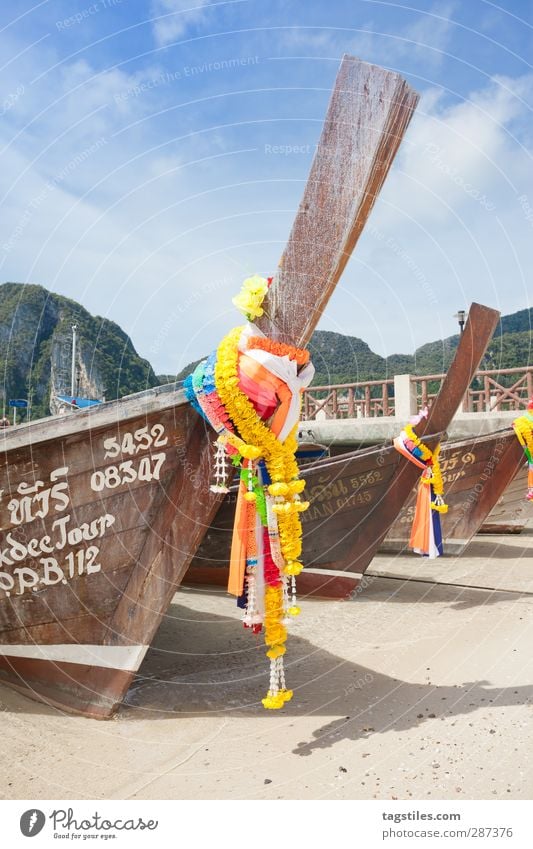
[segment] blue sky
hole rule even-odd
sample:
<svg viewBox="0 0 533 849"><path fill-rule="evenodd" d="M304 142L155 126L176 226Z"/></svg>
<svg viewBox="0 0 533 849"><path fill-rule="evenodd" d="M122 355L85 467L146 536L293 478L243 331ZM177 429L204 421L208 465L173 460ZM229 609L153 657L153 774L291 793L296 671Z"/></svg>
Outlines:
<svg viewBox="0 0 533 849"><path fill-rule="evenodd" d="M508 313L531 305L533 245L533 68L533 3L515 0L498 5L484 0L404 3L369 0L236 0L211 4L198 0L101 0L73 2L46 1L2 4L0 27L2 97L0 103L1 280L38 283L80 301L90 311L117 321L158 371L172 373L215 346L221 334L239 320L230 302L245 275L274 272L301 196L341 55L346 52L402 73L421 94L421 102L368 225L319 326L360 337L381 355L412 352L418 344L456 332L455 312L475 299ZM296 145L300 151L285 155L271 150Z"/></svg>

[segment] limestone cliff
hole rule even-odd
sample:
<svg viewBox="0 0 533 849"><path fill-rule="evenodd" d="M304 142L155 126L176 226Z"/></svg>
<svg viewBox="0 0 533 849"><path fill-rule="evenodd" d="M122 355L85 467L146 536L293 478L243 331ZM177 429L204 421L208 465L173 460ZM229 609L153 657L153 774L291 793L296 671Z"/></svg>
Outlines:
<svg viewBox="0 0 533 849"><path fill-rule="evenodd" d="M12 398L31 399L32 419L58 411L57 395L71 392L72 324L77 325L76 394L85 397L110 400L157 385L157 380L149 363L138 356L129 338L119 326L104 318L93 316L77 302L50 292L40 286L14 283L0 284L0 363L2 406Z"/></svg>

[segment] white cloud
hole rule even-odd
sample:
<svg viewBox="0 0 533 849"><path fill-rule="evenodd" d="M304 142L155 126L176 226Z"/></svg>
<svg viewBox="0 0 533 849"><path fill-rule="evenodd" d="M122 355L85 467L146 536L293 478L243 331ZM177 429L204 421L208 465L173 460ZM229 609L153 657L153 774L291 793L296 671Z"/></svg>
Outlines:
<svg viewBox="0 0 533 849"><path fill-rule="evenodd" d="M152 0L151 11L154 17L153 30L156 43L160 46L164 46L183 36L192 25L197 25L203 21L206 16L206 8L210 5L209 0Z"/></svg>
<svg viewBox="0 0 533 849"><path fill-rule="evenodd" d="M9 144L0 161L1 236L0 243L0 280L27 280L41 284L81 301L92 312L107 315L126 328L141 354L150 358L159 372L170 372L210 349L232 322L231 297L244 276L273 270L281 253L307 175L305 159L261 155L265 141L308 144L322 116L314 107L318 101L287 92L282 105L287 111L295 104L290 121L278 120L281 108L277 94L226 99L221 113L213 81L203 76L207 100L154 118L160 109L190 96L185 81L173 78L160 85L146 85L166 72L165 65L97 71L90 57L61 64L37 86L30 86L3 117L0 129L0 149ZM453 313L473 299L499 305L507 312L526 306L533 231L523 194L533 209L533 171L526 143L533 79L494 77L459 104L438 88L426 91L366 230L326 314L322 326L365 338L380 354L408 350L425 341L454 332ZM56 56L40 57L35 49L35 66L54 65ZM7 90L16 90L17 76L7 82ZM272 115L272 123L261 124L263 116ZM38 121L26 126L43 109Z"/></svg>
<svg viewBox="0 0 533 849"><path fill-rule="evenodd" d="M386 15L377 20L359 21L354 17L346 27L329 26L307 28L304 21L301 27L292 27L280 33L278 37L286 49L306 48L320 53L325 57L339 56L346 52L379 64L385 63L391 67L406 60L432 67L440 65L444 60L453 36L454 26L451 18L457 4L453 2L432 5L429 9L417 11L410 24L386 28Z"/></svg>
<svg viewBox="0 0 533 849"><path fill-rule="evenodd" d="M454 28L451 17L457 6L456 3L435 4L426 11L420 11L413 23L399 31L400 39L391 41L390 47L396 57L413 56L413 51L427 62L434 64L440 64L444 58L444 54L451 42Z"/></svg>
<svg viewBox="0 0 533 849"><path fill-rule="evenodd" d="M343 282L343 291L336 294L323 326L336 320L338 328L346 333L355 305L376 319L365 324L364 339L383 355L407 349L406 332L411 336L411 349L431 339L452 334L457 328L452 314L475 300L503 309L503 313L525 308L531 301L530 267L533 261L533 222L528 220L526 200L533 209L533 185L532 152L525 143L524 127L528 127L533 87L533 74L515 78L495 77L483 88L473 92L465 102L448 104L442 91L432 90L424 95ZM403 315L401 323L391 317Z"/></svg>

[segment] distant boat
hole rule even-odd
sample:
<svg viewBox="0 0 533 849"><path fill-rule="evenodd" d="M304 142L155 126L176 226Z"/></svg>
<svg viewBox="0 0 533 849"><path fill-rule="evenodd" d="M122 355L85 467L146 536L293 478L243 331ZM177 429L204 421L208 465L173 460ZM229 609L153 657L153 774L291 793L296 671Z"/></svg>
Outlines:
<svg viewBox="0 0 533 849"><path fill-rule="evenodd" d="M464 551L476 533L515 533L522 530L532 512L531 503L526 501L527 481L527 471L523 451L511 427L493 433L471 438L444 443L440 456L449 511L442 518L443 545L446 553L456 555ZM384 550L393 551L408 550L410 532L417 493L413 492L391 529L382 546Z"/></svg>
<svg viewBox="0 0 533 849"><path fill-rule="evenodd" d="M407 462L390 444L382 446L367 448L312 462L301 471L306 483L305 496L311 507L302 516L303 529L303 562L308 566L363 573L368 567L390 529L396 527L400 516L420 476L420 470ZM453 360L438 395L430 407L427 420L417 426L418 435L434 447L449 426L473 378L499 320L498 311L478 304L472 304L467 325L462 335ZM230 493L226 503L217 516L197 552L190 577L194 579L195 569L201 581L209 581L208 567L224 567L228 564L234 511ZM448 448L452 443L444 443L442 455L445 462ZM475 469L480 473L479 463Z"/></svg>
<svg viewBox="0 0 533 849"><path fill-rule="evenodd" d="M101 400L78 397L73 397L70 395L57 395L56 397L58 401L72 408L79 409L83 409L101 404Z"/></svg>

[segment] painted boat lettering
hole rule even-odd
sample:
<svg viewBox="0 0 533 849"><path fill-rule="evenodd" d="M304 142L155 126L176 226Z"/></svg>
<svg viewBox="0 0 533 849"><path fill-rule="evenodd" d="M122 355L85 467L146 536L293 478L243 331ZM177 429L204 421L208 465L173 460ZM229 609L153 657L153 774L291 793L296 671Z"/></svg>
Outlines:
<svg viewBox="0 0 533 849"><path fill-rule="evenodd" d="M104 536L106 530L114 524L116 520L114 515L106 513L90 522L86 522L72 528L68 527L72 517L68 514L55 520L52 524L50 534L45 534L39 538L35 537L27 541L22 541L11 531L6 534L5 541L8 545L0 549L0 566L12 566L29 558L38 558L42 555L50 554L70 546L76 546L83 542L89 542Z"/></svg>
<svg viewBox="0 0 533 849"><path fill-rule="evenodd" d="M103 445L105 450L104 459L116 459L120 454L133 456L141 451L149 449L153 447L157 448L166 446L168 443L168 438L165 434L165 427L160 423L156 423L150 429L147 425L132 432L127 432L123 435L120 443L115 437L110 437L104 440Z"/></svg>
<svg viewBox="0 0 533 849"><path fill-rule="evenodd" d="M360 490L363 487L372 485L382 480L383 478L383 472L377 468L366 473L361 474L351 478L351 482L352 490L356 492Z"/></svg>
<svg viewBox="0 0 533 849"><path fill-rule="evenodd" d="M348 479L341 479L329 482L329 478L325 475L319 478L319 485L306 488L306 496L311 502L311 508L302 514L302 520L305 524L314 519L324 519L338 511L351 507L357 507L372 502L372 491L364 487L372 486L382 480L384 476L383 471L376 469L363 473Z"/></svg>
<svg viewBox="0 0 533 849"><path fill-rule="evenodd" d="M403 524L407 523L411 524L414 518L415 510L415 505L410 505L400 514L399 523Z"/></svg>
<svg viewBox="0 0 533 849"><path fill-rule="evenodd" d="M463 468L459 470L454 472L448 473L447 472L443 473L443 482L445 486L455 482L460 479L466 476L466 472Z"/></svg>
<svg viewBox="0 0 533 849"><path fill-rule="evenodd" d="M160 472L166 458L166 453L161 453L142 457L137 466L130 460L124 461L117 465L111 465L102 470L98 470L92 473L90 483L91 489L95 492L101 492L105 489L113 489L123 485L139 481L149 482L153 480L160 480Z"/></svg>
<svg viewBox="0 0 533 849"><path fill-rule="evenodd" d="M345 499L337 499L336 508L339 512L347 508L360 506L368 504L372 501L372 490L364 490L353 493Z"/></svg>
<svg viewBox="0 0 533 849"><path fill-rule="evenodd" d="M30 590L35 593L40 589L61 583L66 584L69 579L95 573L101 571L101 564L95 562L100 552L99 547L93 545L85 549L80 549L67 555L62 566L54 556L38 558L42 569L25 566L17 567L10 573L0 571L0 589L4 592L6 597L13 595L21 595Z"/></svg>
<svg viewBox="0 0 533 849"><path fill-rule="evenodd" d="M336 496L347 495L349 491L343 480L337 480L330 483L328 477L324 476L319 479L319 485L306 489L306 496L313 502L317 501L320 502L327 501Z"/></svg>
<svg viewBox="0 0 533 849"><path fill-rule="evenodd" d="M320 503L315 502L311 504L310 508L301 515L301 519L304 525L315 520L325 519L349 508L357 507L368 504L372 501L373 495L371 490L364 490L362 491L354 492L345 497L328 498L328 500L317 499Z"/></svg>
<svg viewBox="0 0 533 849"><path fill-rule="evenodd" d="M61 467L51 471L47 487L42 480L37 480L31 485L24 481L18 484L16 491L17 495L8 502L7 507L10 514L10 521L12 525L19 525L31 522L38 518L45 518L53 508L57 513L66 510L70 502L68 491L68 483L66 479L68 472L68 467Z"/></svg>
<svg viewBox="0 0 533 849"><path fill-rule="evenodd" d="M311 521L323 519L333 516L335 508L332 501L331 501L311 505L309 509L301 514L301 520L304 525Z"/></svg>
<svg viewBox="0 0 533 849"><path fill-rule="evenodd" d="M68 478L69 466L62 466L52 470L47 478L21 482L11 492L11 497L6 506L9 513L10 526L0 535L0 591L5 595L20 595L101 571L102 566L99 561L100 549L96 544L115 523L117 517L107 512L90 521L73 524L73 515L68 511L71 507ZM90 475L90 486L95 493L137 481L159 480L162 467L167 457L164 452L128 459L141 451L164 447L168 442L164 426L158 423L123 434L120 443L114 436L103 440L105 456L122 460ZM26 526L38 519L52 518L55 514L59 514L52 522L48 532L30 537L32 531Z"/></svg>

